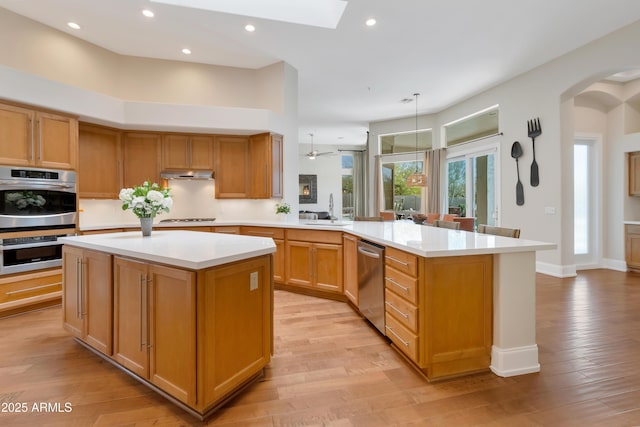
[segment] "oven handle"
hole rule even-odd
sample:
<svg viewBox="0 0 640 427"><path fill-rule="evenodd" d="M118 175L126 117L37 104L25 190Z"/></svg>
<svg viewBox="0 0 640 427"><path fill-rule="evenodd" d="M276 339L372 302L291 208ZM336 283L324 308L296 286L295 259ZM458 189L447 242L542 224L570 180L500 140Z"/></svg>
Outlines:
<svg viewBox="0 0 640 427"><path fill-rule="evenodd" d="M18 249L22 249L38 247L49 246L63 245L63 242L51 241L46 242L40 242L23 244L9 245L0 245L0 252L5 251Z"/></svg>
<svg viewBox="0 0 640 427"><path fill-rule="evenodd" d="M67 192L74 193L76 188L76 184L58 183L42 183L30 182L26 183L18 181L12 180L0 180L0 185L4 186L3 190L15 190L19 191L40 190L62 190Z"/></svg>

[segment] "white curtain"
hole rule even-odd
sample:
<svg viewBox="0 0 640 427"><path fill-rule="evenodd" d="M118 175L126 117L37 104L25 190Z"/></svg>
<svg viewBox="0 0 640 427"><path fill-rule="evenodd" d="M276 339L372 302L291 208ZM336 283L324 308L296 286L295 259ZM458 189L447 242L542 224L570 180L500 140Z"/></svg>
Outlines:
<svg viewBox="0 0 640 427"><path fill-rule="evenodd" d="M424 211L426 213L440 213L441 210L443 197L442 174L445 169L443 164L446 160L446 148L441 148L439 149L429 150L425 152L424 164L425 166L425 173L427 176L427 184Z"/></svg>
<svg viewBox="0 0 640 427"><path fill-rule="evenodd" d="M374 198L374 211L373 216L378 216L379 212L383 210L381 203L382 188L381 165L381 155L375 155L374 186L373 192Z"/></svg>
<svg viewBox="0 0 640 427"><path fill-rule="evenodd" d="M353 190L354 216L367 216L366 211L367 178L368 176L366 151L353 151Z"/></svg>

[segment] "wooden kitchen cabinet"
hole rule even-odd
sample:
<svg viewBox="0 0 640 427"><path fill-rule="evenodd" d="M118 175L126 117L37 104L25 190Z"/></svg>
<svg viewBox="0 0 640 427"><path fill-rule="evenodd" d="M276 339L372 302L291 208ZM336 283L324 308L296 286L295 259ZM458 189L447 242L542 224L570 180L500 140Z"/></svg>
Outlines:
<svg viewBox="0 0 640 427"><path fill-rule="evenodd" d="M343 261L344 283L344 292L346 297L357 307L359 307L358 283L357 254L357 243L359 239L355 236L345 233L343 236L343 253L344 257Z"/></svg>
<svg viewBox="0 0 640 427"><path fill-rule="evenodd" d="M123 187L122 152L121 132L113 129L81 123L79 129L79 151L78 190L80 198L113 199L117 199L121 188Z"/></svg>
<svg viewBox="0 0 640 427"><path fill-rule="evenodd" d="M283 193L283 182L282 159L283 141L281 135L266 133L249 136L249 166L250 176L248 193L250 198L281 198Z"/></svg>
<svg viewBox="0 0 640 427"><path fill-rule="evenodd" d="M628 172L629 176L628 189L628 194L631 196L640 196L640 152L632 152L628 154Z"/></svg>
<svg viewBox="0 0 640 427"><path fill-rule="evenodd" d="M32 166L45 168L66 169L76 169L78 161L78 124L77 119L67 116L34 110L28 108L4 104L0 104L0 164L20 166Z"/></svg>
<svg viewBox="0 0 640 427"><path fill-rule="evenodd" d="M640 272L640 225L630 224L625 224L625 258L628 270Z"/></svg>
<svg viewBox="0 0 640 427"><path fill-rule="evenodd" d="M141 185L145 181L160 183L161 140L161 135L153 133L125 133L123 137L123 186L129 188Z"/></svg>
<svg viewBox="0 0 640 427"><path fill-rule="evenodd" d="M288 229L286 233L285 254L286 284L337 294L343 295L343 258L342 237L340 232L293 229Z"/></svg>
<svg viewBox="0 0 640 427"><path fill-rule="evenodd" d="M211 170L214 168L214 158L213 137L204 135L182 135L166 134L162 136L162 169Z"/></svg>
<svg viewBox="0 0 640 427"><path fill-rule="evenodd" d="M123 366L183 402L194 406L196 402L196 301L195 297L196 283L194 272L151 264L140 261L116 257L114 259L114 359Z"/></svg>
<svg viewBox="0 0 640 427"><path fill-rule="evenodd" d="M285 277L285 230L281 228L267 227L242 226L240 234L272 238L276 246L276 251L273 255L273 277L274 283L284 283Z"/></svg>
<svg viewBox="0 0 640 427"><path fill-rule="evenodd" d="M63 327L73 335L97 350L109 356L112 354L112 318L113 314L112 297L112 257L107 254L90 250L71 247L64 245L63 250L63 274L64 278L63 299Z"/></svg>
<svg viewBox="0 0 640 427"><path fill-rule="evenodd" d="M248 198L248 169L249 141L248 137L240 136L217 136L214 143L215 151L215 198Z"/></svg>
<svg viewBox="0 0 640 427"><path fill-rule="evenodd" d="M62 293L62 272L61 268L48 269L25 273L20 273L2 276L0 279L0 318L32 310L60 304Z"/></svg>

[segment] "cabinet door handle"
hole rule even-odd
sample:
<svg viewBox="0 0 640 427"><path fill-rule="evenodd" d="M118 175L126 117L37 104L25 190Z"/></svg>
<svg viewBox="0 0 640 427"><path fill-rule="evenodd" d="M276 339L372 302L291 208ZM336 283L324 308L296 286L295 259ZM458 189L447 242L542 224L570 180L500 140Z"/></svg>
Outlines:
<svg viewBox="0 0 640 427"><path fill-rule="evenodd" d="M409 315L403 312L393 305L391 302L387 301L385 303L391 308L404 318L407 319L409 318Z"/></svg>
<svg viewBox="0 0 640 427"><path fill-rule="evenodd" d="M401 285L401 284L392 279L388 277L385 278L385 279L394 285L400 288L404 291L408 293L409 292L409 288Z"/></svg>
<svg viewBox="0 0 640 427"><path fill-rule="evenodd" d="M32 119L29 119L29 123L30 137L31 138L29 150L29 160L35 160L35 139L34 134L35 132L34 127L34 123Z"/></svg>
<svg viewBox="0 0 640 427"><path fill-rule="evenodd" d="M76 293L76 318L80 320L80 316L81 308L80 306L81 302L81 297L80 299L81 289L80 291L81 286L80 269L80 258L76 258Z"/></svg>
<svg viewBox="0 0 640 427"><path fill-rule="evenodd" d="M272 237L274 236L274 232L255 231L249 231L248 234L260 236L267 236Z"/></svg>
<svg viewBox="0 0 640 427"><path fill-rule="evenodd" d="M267 190L267 175L268 177L267 170L267 166L265 162L264 169L264 192L268 197Z"/></svg>
<svg viewBox="0 0 640 427"><path fill-rule="evenodd" d="M6 295L12 295L22 293L29 292L46 288L51 287L57 286L62 284L62 282L56 282L54 283L41 285L33 287L11 291L5 292Z"/></svg>
<svg viewBox="0 0 640 427"><path fill-rule="evenodd" d="M80 319L83 319L86 313L85 306L85 298L86 300L85 293L86 293L84 277L84 264L82 260L83 259L79 259L80 273Z"/></svg>
<svg viewBox="0 0 640 427"><path fill-rule="evenodd" d="M387 255L387 259L388 259L392 261L396 262L404 266L409 266L409 263L407 263L393 257Z"/></svg>
<svg viewBox="0 0 640 427"><path fill-rule="evenodd" d="M387 326L384 327L401 342L405 347L409 347L409 342L403 340L391 327Z"/></svg>
<svg viewBox="0 0 640 427"><path fill-rule="evenodd" d="M38 151L38 155L37 160L41 160L42 158L43 152L42 154L43 149L42 132L42 130L41 119L38 119L36 123L37 125L37 132L39 144Z"/></svg>
<svg viewBox="0 0 640 427"><path fill-rule="evenodd" d="M145 282L142 274L140 274L139 279L139 349L142 353L144 343L143 342L143 287L145 286Z"/></svg>

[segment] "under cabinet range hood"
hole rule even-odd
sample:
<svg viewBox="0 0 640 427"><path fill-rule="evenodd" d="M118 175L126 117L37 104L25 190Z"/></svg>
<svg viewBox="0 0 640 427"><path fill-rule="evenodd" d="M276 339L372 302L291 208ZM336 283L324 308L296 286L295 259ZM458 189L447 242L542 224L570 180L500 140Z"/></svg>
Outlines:
<svg viewBox="0 0 640 427"><path fill-rule="evenodd" d="M195 180L213 180L213 171L209 170L166 170L161 172L161 178L166 179L172 179Z"/></svg>

